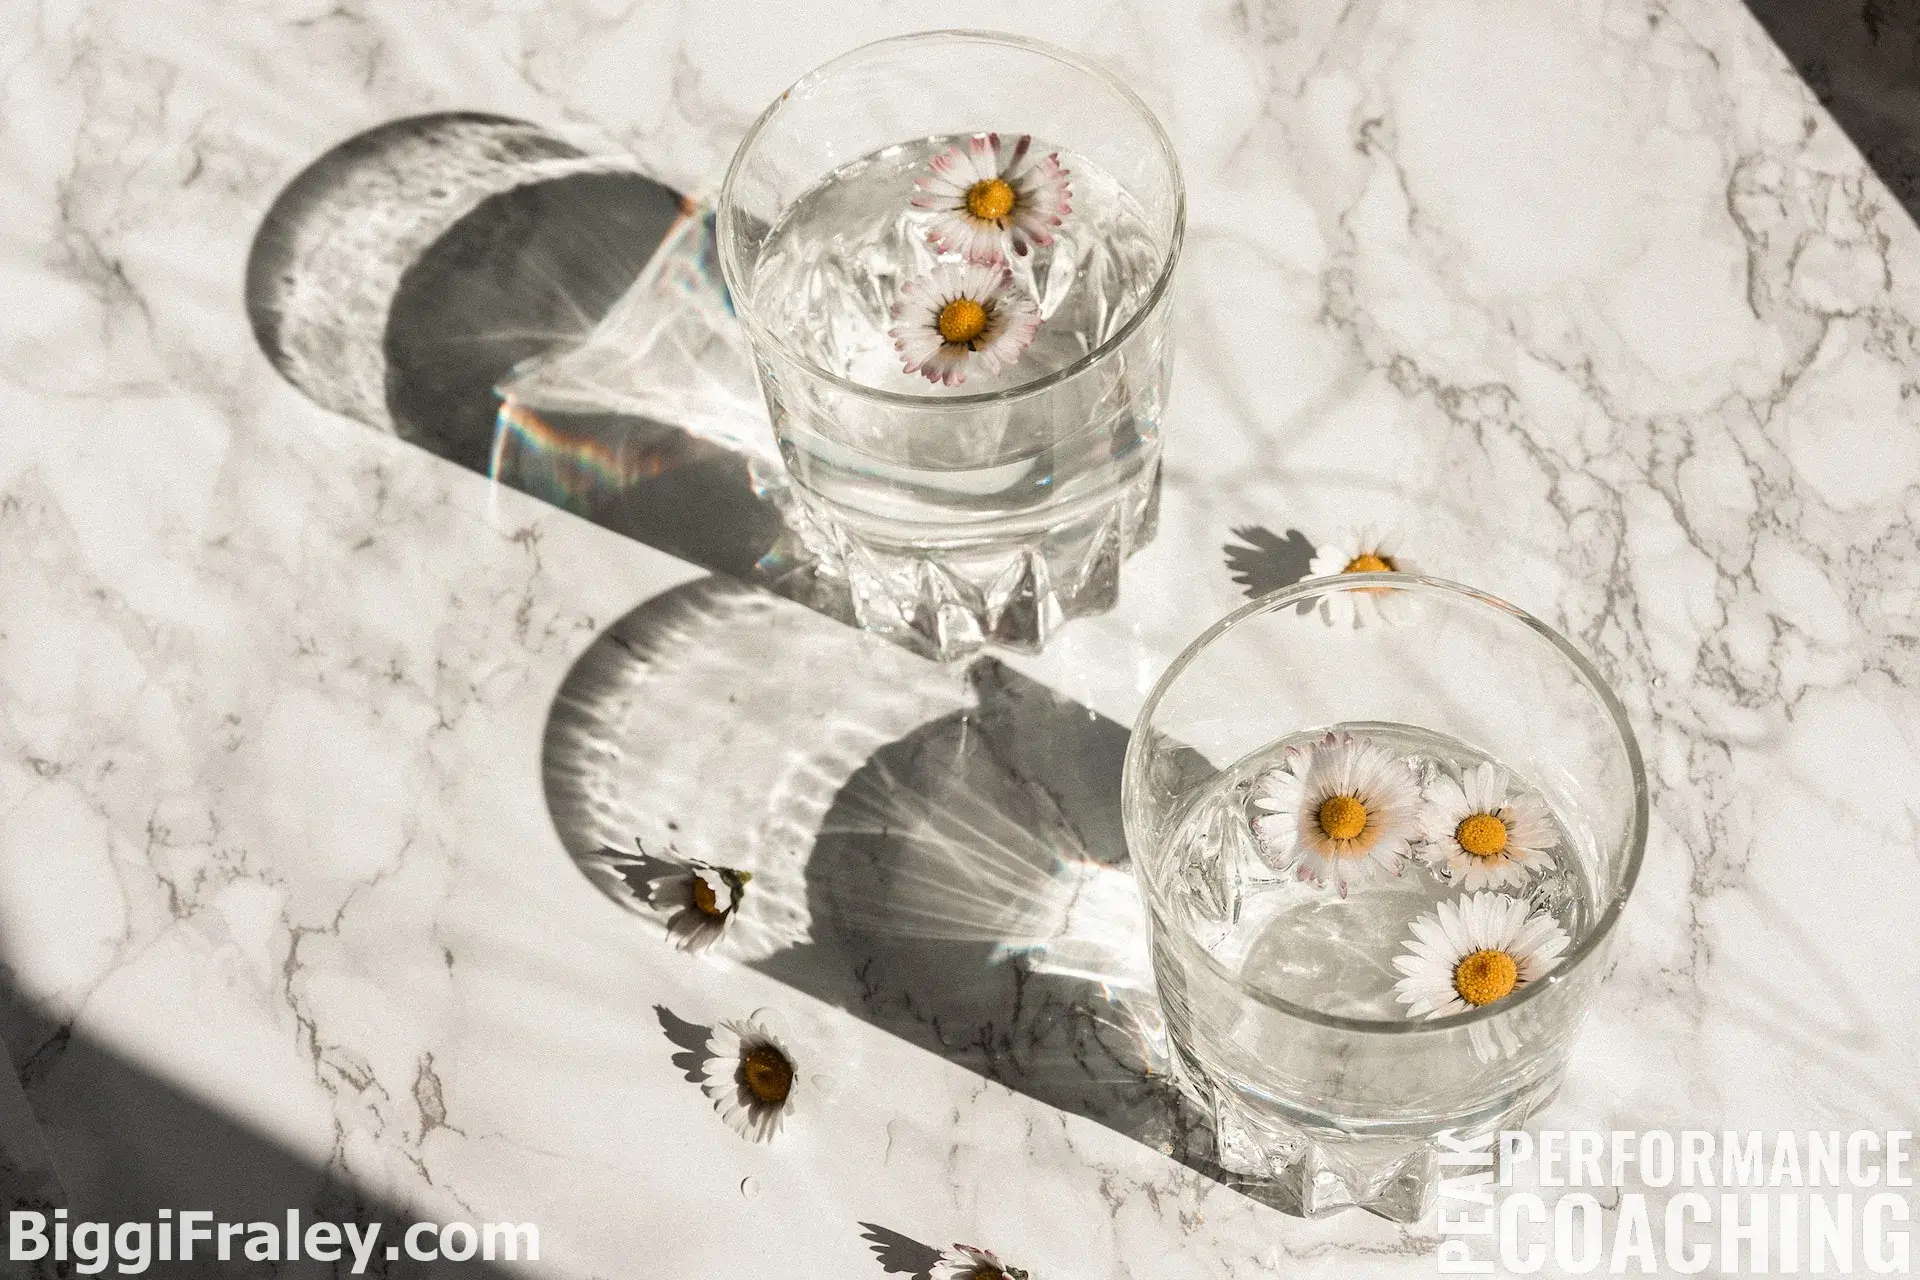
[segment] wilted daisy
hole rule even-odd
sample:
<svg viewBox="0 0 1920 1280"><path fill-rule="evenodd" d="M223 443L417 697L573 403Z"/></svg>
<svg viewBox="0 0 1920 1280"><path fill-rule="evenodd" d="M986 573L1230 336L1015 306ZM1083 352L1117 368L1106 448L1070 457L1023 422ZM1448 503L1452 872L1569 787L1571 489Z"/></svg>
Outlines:
<svg viewBox="0 0 1920 1280"><path fill-rule="evenodd" d="M653 854L636 840L637 854L608 846L577 856L583 871L621 904L643 914L666 917L668 935L681 949L696 952L715 949L743 962L765 958L809 939L810 927L804 857L793 849L761 846L742 850L753 857L750 868L729 866L687 856L673 849Z"/></svg>
<svg viewBox="0 0 1920 1280"><path fill-rule="evenodd" d="M679 949L696 951L708 948L722 936L740 909L753 876L747 871L695 862L648 882L648 902L657 910L670 913L666 928Z"/></svg>
<svg viewBox="0 0 1920 1280"><path fill-rule="evenodd" d="M1520 884L1552 863L1548 851L1558 842L1544 804L1534 797L1509 793L1509 778L1504 769L1485 761L1456 779L1441 773L1427 790L1422 826L1427 843L1421 855L1431 865L1446 872L1449 880L1471 891Z"/></svg>
<svg viewBox="0 0 1920 1280"><path fill-rule="evenodd" d="M1034 155L1031 135L1022 135L1004 149L998 133L974 134L964 149L952 146L932 158L929 173L916 180L912 206L937 214L927 233L942 252L963 254L975 264L1003 263L1007 249L1024 257L1034 245L1047 246L1070 208L1069 170L1063 166L1057 152Z"/></svg>
<svg viewBox="0 0 1920 1280"><path fill-rule="evenodd" d="M701 1086L727 1124L743 1137L758 1142L771 1141L793 1109L798 1076L792 1055L761 1012L746 1019L724 1022L710 1033L705 1077Z"/></svg>
<svg viewBox="0 0 1920 1280"><path fill-rule="evenodd" d="M1325 577L1356 573L1419 572L1400 551L1401 537L1397 530L1376 525L1349 531L1320 546L1310 563L1308 577ZM1333 592L1319 597L1319 608L1323 618L1330 623L1354 624L1364 622L1370 613L1395 621L1404 595L1383 588L1363 593L1352 591Z"/></svg>
<svg viewBox="0 0 1920 1280"><path fill-rule="evenodd" d="M1004 1264L991 1251L957 1243L942 1253L930 1272L930 1280L1028 1280L1028 1271Z"/></svg>
<svg viewBox="0 0 1920 1280"><path fill-rule="evenodd" d="M1494 1003L1554 969L1570 941L1564 929L1547 913L1530 914L1530 905L1522 899L1494 892L1482 892L1444 903L1414 922L1405 953L1393 962L1403 977L1395 984L1396 999L1408 1006L1408 1017L1439 1018Z"/></svg>
<svg viewBox="0 0 1920 1280"><path fill-rule="evenodd" d="M1042 320L1034 301L1014 289L1011 274L1005 267L947 264L903 285L892 311L895 324L889 331L907 373L919 373L931 382L958 387L975 368L990 375L1013 363L1032 341Z"/></svg>
<svg viewBox="0 0 1920 1280"><path fill-rule="evenodd" d="M1254 784L1250 803L1267 813L1254 820L1253 827L1262 856L1275 870L1294 870L1301 880L1335 884L1342 896L1369 863L1397 876L1417 829L1419 798L1418 782L1406 762L1378 744L1344 733L1330 732L1315 744L1287 748L1283 764L1262 774Z"/></svg>

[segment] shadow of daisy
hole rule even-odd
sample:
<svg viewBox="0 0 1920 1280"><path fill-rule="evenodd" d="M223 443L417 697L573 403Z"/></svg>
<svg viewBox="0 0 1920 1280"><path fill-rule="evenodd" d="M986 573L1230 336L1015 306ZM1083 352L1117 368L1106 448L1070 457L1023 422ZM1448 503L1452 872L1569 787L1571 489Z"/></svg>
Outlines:
<svg viewBox="0 0 1920 1280"><path fill-rule="evenodd" d="M655 1004L654 1009L667 1040L679 1051L671 1056L670 1061L689 1083L700 1085L707 1079L706 1065L709 1059L708 1046L712 1031L711 1027L680 1019L663 1005Z"/></svg>
<svg viewBox="0 0 1920 1280"><path fill-rule="evenodd" d="M1294 584L1308 575L1315 547L1300 531L1289 529L1283 537L1262 526L1234 526L1232 533L1239 543L1229 542L1223 548L1229 572L1250 599Z"/></svg>
<svg viewBox="0 0 1920 1280"><path fill-rule="evenodd" d="M874 1253L881 1269L886 1273L912 1277L916 1280L928 1280L932 1269L940 1260L942 1251L905 1235L874 1223L860 1222L862 1236Z"/></svg>

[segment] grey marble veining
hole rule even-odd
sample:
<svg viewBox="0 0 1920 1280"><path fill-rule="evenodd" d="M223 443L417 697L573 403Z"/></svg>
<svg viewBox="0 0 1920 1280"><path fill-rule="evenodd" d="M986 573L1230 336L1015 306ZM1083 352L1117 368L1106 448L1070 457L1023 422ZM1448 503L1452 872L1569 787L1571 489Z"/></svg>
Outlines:
<svg viewBox="0 0 1920 1280"><path fill-rule="evenodd" d="M169 1092L276 1150L274 1196L302 1178L420 1215L539 1221L552 1275L876 1273L962 1238L1047 1275L1228 1277L1321 1260L1427 1275L1431 1239L1357 1214L1307 1223L1236 1193L1070 1096L1089 1076L1014 1074L1050 1051L1044 1024L1000 1025L971 1062L907 1015L920 979L911 948L857 993L828 961L872 920L838 899L807 956L687 957L581 875L549 737L574 676L634 609L707 591L735 646L688 644L663 700L650 785L583 797L572 815L660 847L812 850L824 831L858 860L862 770L909 767L959 749L942 725L983 693L903 671L885 708L831 695L906 657L764 595L733 603L696 569L312 405L260 353L244 305L248 245L274 199L308 162L353 133L425 110L482 110L536 121L594 154L616 145L676 189L707 189L752 115L794 76L859 39L953 21L950 9L813 0L781 6L97 3L38 3L7 37L6 295L21 323L0 342L0 390L12 412L0 459L0 951L12 997L6 1035L68 1197L102 1184L102 1162L177 1150L178 1125L128 1102ZM1225 556L1392 520L1423 565L1507 596L1562 628L1596 659L1633 714L1656 794L1647 869L1552 1123L1606 1127L1869 1127L1911 1122L1920 949L1907 920L1920 822L1920 409L1920 234L1741 6L1723 0L1565 5L1377 3L983 6L966 18L1072 44L1126 73L1167 119L1192 195L1160 539L1128 565L1117 612L1077 623L1012 674L1124 726L1160 667L1267 562ZM739 1142L688 1078L674 1034L767 1007L793 1023L803 1066L832 1100L766 1148ZM970 783L1004 789L1026 776L999 741ZM1081 842L1088 818L1014 787L1005 805L1055 806ZM215 1187L183 1163L167 1195Z"/></svg>

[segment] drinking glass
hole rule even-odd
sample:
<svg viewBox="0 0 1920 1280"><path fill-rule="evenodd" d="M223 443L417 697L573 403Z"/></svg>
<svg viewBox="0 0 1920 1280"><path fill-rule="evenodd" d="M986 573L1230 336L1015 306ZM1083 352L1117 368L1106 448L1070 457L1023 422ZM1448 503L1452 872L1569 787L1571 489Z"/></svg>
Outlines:
<svg viewBox="0 0 1920 1280"><path fill-rule="evenodd" d="M1358 573L1310 580L1253 602L1208 629L1164 673L1142 709L1124 765L1123 800L1127 840L1147 907L1153 965L1179 1083L1213 1120L1222 1164L1312 1214L1358 1204L1400 1221L1417 1221L1431 1204L1441 1132L1469 1141L1520 1125L1557 1091L1575 1033L1601 979L1614 926L1637 879L1649 810L1641 757L1620 705L1590 663L1549 627L1514 606L1465 586L1401 573ZM1411 766L1428 756L1495 763L1550 810L1560 840L1551 869L1508 891L1565 922L1571 940L1556 969L1501 998L1437 1020L1412 1017L1394 994L1409 898L1458 903L1461 891L1417 858L1346 897L1276 873L1259 858L1249 823L1261 811L1228 785L1280 742L1317 741L1329 729L1396 745Z"/></svg>
<svg viewBox="0 0 1920 1280"><path fill-rule="evenodd" d="M754 351L761 386L798 501L802 535L828 571L845 577L859 623L944 659L988 644L1034 652L1065 618L1108 609L1117 599L1120 562L1154 535L1160 482L1160 421L1171 369L1168 293L1184 230L1184 192L1169 138L1140 99L1115 76L1067 52L1024 39L985 32L941 31L884 40L847 53L801 79L764 112L737 149L718 202L721 268ZM995 376L979 367L956 387L908 374L889 334L904 285L962 259L932 243L930 215L911 207L916 181L943 150L984 134L1006 144L1030 134L1033 154L1055 153L1068 170L1072 200L1050 243L1004 254L1013 284L1040 312L1039 334L1012 367Z"/></svg>

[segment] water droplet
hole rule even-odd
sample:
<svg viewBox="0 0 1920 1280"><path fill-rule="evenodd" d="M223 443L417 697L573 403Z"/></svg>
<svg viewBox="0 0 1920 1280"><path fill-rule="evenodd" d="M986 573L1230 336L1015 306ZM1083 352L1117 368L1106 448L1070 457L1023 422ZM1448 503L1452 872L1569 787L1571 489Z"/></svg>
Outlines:
<svg viewBox="0 0 1920 1280"><path fill-rule="evenodd" d="M742 1179L739 1185L740 1192L744 1198L751 1198L757 1195L759 1190L759 1184L756 1178L750 1176Z"/></svg>

